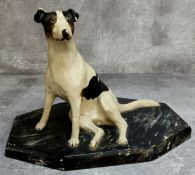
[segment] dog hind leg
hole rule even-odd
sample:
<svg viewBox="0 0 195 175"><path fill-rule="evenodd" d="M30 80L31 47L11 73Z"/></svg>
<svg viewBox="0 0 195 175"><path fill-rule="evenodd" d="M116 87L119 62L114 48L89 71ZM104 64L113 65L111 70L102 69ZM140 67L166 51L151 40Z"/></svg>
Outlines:
<svg viewBox="0 0 195 175"><path fill-rule="evenodd" d="M119 131L119 137L117 141L117 143L121 145L125 145L128 144L128 141L126 136L127 132L127 127L128 127L127 123L121 115L118 108L117 102L113 95L111 91L107 91L109 92L102 93L99 99L100 101L100 103L109 120L115 125L116 125Z"/></svg>
<svg viewBox="0 0 195 175"><path fill-rule="evenodd" d="M99 144L104 134L104 133L103 129L95 125L89 118L85 116L81 116L80 119L80 127L85 130L89 132L95 133L94 134L94 136L90 143L89 147L92 149L95 149Z"/></svg>

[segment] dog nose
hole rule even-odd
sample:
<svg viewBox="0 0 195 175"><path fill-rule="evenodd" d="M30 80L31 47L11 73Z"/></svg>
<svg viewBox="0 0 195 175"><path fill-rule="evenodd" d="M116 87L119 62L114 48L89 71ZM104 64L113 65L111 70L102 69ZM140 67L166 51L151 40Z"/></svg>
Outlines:
<svg viewBox="0 0 195 175"><path fill-rule="evenodd" d="M66 38L68 34L67 30L65 29L63 30L62 31L63 37Z"/></svg>
<svg viewBox="0 0 195 175"><path fill-rule="evenodd" d="M63 40L66 39L68 40L72 38L71 37L69 31L67 29L63 29L65 30L62 30Z"/></svg>

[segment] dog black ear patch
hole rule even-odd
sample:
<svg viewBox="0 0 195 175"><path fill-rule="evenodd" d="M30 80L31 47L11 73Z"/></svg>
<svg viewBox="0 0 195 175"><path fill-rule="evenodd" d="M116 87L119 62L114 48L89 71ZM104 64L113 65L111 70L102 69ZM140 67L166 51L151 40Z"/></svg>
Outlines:
<svg viewBox="0 0 195 175"><path fill-rule="evenodd" d="M74 23L75 22L78 20L79 16L79 14L72 9L69 9L68 11L71 15Z"/></svg>
<svg viewBox="0 0 195 175"><path fill-rule="evenodd" d="M40 10L37 10L36 14L34 16L34 21L38 23L42 23L44 15L45 15L45 11L42 9L38 9Z"/></svg>
<svg viewBox="0 0 195 175"><path fill-rule="evenodd" d="M104 91L108 91L109 90L107 86L103 83L104 82L100 80L97 75L95 76L93 76L89 82L88 86L82 90L82 96L84 96L87 100L96 98L97 97Z"/></svg>

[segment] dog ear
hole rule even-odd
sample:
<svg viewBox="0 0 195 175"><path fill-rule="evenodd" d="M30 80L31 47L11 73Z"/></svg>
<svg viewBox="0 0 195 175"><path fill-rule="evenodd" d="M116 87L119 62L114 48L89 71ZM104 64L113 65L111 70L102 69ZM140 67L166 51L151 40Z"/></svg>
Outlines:
<svg viewBox="0 0 195 175"><path fill-rule="evenodd" d="M78 20L79 16L79 14L72 9L69 9L68 11L71 15L73 19L73 22L76 22Z"/></svg>
<svg viewBox="0 0 195 175"><path fill-rule="evenodd" d="M45 10L44 10L40 8L40 10L39 8L34 16L34 21L38 23L42 23L43 18L45 13L46 13Z"/></svg>

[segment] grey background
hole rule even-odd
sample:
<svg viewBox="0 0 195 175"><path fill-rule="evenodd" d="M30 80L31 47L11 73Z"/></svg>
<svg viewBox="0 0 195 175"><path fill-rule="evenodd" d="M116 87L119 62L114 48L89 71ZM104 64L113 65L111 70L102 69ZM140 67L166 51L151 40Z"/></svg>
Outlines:
<svg viewBox="0 0 195 175"><path fill-rule="evenodd" d="M175 72L186 73L195 73L195 0L44 0L40 1L36 0L0 0L0 73L10 72L15 73L31 73L44 72L47 60L47 46L42 26L33 22L33 16L37 9L41 7L49 11L58 9L65 10L72 8L79 12L81 18L77 21L75 36L78 48L84 57L98 72L109 73L171 73Z"/></svg>

